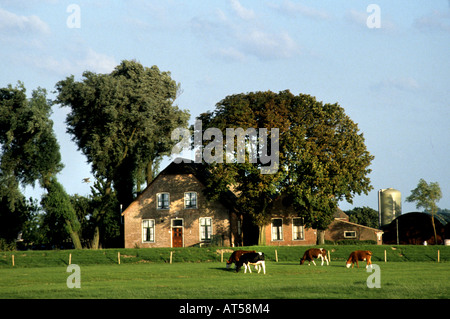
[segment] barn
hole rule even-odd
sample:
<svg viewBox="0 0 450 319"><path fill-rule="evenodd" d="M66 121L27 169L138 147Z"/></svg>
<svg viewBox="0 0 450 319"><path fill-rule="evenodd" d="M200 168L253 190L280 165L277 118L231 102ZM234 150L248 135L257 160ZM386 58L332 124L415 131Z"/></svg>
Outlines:
<svg viewBox="0 0 450 319"><path fill-rule="evenodd" d="M431 214L423 212L411 212L409 213L403 214L393 220L390 224L383 226L382 230L384 231L383 238L383 244L403 244L422 245L426 242L428 244L436 244L434 234L432 223ZM444 244L445 239L450 239L449 227L450 223L450 213L439 213L434 216L437 239L437 244Z"/></svg>
<svg viewBox="0 0 450 319"><path fill-rule="evenodd" d="M335 213L333 222L329 225L327 230L325 232L325 240L336 242L339 241L352 241L356 240L361 241L370 241L375 242L380 246L382 242L383 231L382 230L366 226L354 223L349 221L349 216L341 210L338 207Z"/></svg>

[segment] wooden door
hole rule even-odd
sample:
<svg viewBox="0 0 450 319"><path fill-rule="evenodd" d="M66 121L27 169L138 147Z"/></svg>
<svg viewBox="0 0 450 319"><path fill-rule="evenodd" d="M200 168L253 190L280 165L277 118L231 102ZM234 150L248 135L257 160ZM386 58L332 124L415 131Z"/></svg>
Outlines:
<svg viewBox="0 0 450 319"><path fill-rule="evenodd" d="M183 247L183 228L179 227L175 228L172 228L172 247Z"/></svg>

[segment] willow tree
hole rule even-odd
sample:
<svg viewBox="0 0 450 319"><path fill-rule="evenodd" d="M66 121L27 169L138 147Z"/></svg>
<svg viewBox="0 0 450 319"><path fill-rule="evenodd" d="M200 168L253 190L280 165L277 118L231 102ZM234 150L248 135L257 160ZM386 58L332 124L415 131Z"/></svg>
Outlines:
<svg viewBox="0 0 450 319"><path fill-rule="evenodd" d="M46 89L39 88L33 91L30 98L27 97L23 83L19 82L16 87L9 86L0 90L0 142L1 146L0 161L0 178L2 185L0 192L9 192L5 195L10 199L10 207L13 211L16 198L20 198L19 184L23 186L29 185L35 186L36 181L47 190L47 195L59 199L54 202L53 211L63 210L60 204L68 199L68 194L58 192L54 193L56 180L56 176L63 167L58 143L53 130L53 123L50 118L51 112L51 104L46 97ZM76 248L81 248L77 227L65 227L66 234L70 235ZM67 225L77 224L76 216L63 214L62 217Z"/></svg>
<svg viewBox="0 0 450 319"><path fill-rule="evenodd" d="M345 114L344 109L337 104L325 104L308 95L302 94L296 96L287 90L277 93L269 91L234 95L228 96L217 104L215 111L201 114L198 118L202 124L201 129L204 135L208 128L219 128L225 136L228 128L241 128L247 133L252 128L258 129L253 137L249 133L246 137L247 142L261 141L259 133L264 128L270 131L279 129L279 138L277 148L273 148L271 137L267 134L265 143L257 145L256 160L251 161L250 150L247 146L246 160L242 162L225 160L226 154L236 154L243 150L232 149L224 143L224 160L211 164L210 169L212 173L208 183L207 196L213 199L231 187L239 196L237 202L242 211L249 213L260 230L259 243L263 242L263 229L272 216L272 205L277 196L284 195L286 203L293 205L299 216L304 218L306 226L322 230L326 229L331 221L338 202L343 199L351 202L355 194L367 193L372 189L368 175L370 171L369 166L373 158L366 149L363 136L354 122ZM262 174L264 163L261 159L267 151L278 159L278 167L269 174ZM204 149L209 142L204 138Z"/></svg>
<svg viewBox="0 0 450 319"><path fill-rule="evenodd" d="M55 103L71 108L66 120L68 131L91 165L93 173L104 185L104 197L106 202L113 188L116 192L119 202L126 207L134 198L135 190L139 191L141 183L145 180L148 184L152 180L154 173L153 169L163 155L169 155L174 142L170 139L171 131L177 127L185 127L189 118L189 113L178 108L174 103L180 86L171 77L169 72L162 72L155 66L148 68L135 61L124 60L109 74L98 74L88 71L84 72L81 81L76 81L72 75L56 84L57 96ZM104 210L100 209L95 216L98 223L105 216ZM92 247L98 247L99 235L99 227L96 227L96 235ZM105 202L105 208L109 204Z"/></svg>

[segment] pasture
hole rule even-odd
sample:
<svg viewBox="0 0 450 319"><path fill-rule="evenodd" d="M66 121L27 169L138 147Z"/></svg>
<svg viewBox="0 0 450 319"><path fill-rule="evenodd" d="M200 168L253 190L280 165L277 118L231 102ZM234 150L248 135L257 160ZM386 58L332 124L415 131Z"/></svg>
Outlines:
<svg viewBox="0 0 450 319"><path fill-rule="evenodd" d="M103 265L82 266L80 277L81 288L68 288L66 282L69 275L66 271L66 267L52 267L0 269L0 298L32 298L55 299L60 298L71 299L76 298L129 299L293 299L326 298L380 299L448 298L450 292L449 263L416 262L402 263L394 262L380 265L381 273L381 288L368 288L366 282L369 274L364 267L348 269L341 264L333 263L329 266L301 266L295 263L279 262L267 262L267 274L247 273L226 270L224 263L212 262L204 263Z"/></svg>
<svg viewBox="0 0 450 319"><path fill-rule="evenodd" d="M137 249L131 252L122 250L121 264L116 263L117 250L91 251L16 252L16 266L12 267L8 261L13 253L0 252L0 298L87 299L286 299L350 299L433 299L448 298L450 293L450 264L446 260L450 247L441 247L441 262L431 261L436 251L427 247L397 247L393 250L389 245L390 253L401 251L402 258L406 258L408 249L411 254L407 262L393 261L384 263L383 247L372 246L374 253L373 263L380 266L381 288L368 288L366 282L371 273L367 272L362 262L359 268L345 269L345 258L339 255L334 245L325 249L334 248L330 266L299 265L300 254L308 247L279 247L277 251L278 263L273 259L273 247L253 247L258 250L267 251L266 274L236 272L225 268L225 260L231 253L224 254L224 261L220 262L221 257L215 249L197 248L175 251L172 264L168 263L169 250ZM67 288L67 278L71 273L66 272L68 263L67 256L69 252L73 254L72 263L80 265L80 278L81 288ZM426 261L412 261L412 255L420 250L431 253L429 257L422 253L420 258ZM138 257L150 253L154 256L161 256L159 261L146 261ZM339 247L343 256L356 247ZM182 251L191 257L182 257ZM181 260L184 258L193 258L189 261ZM25 258L35 254L35 258Z"/></svg>

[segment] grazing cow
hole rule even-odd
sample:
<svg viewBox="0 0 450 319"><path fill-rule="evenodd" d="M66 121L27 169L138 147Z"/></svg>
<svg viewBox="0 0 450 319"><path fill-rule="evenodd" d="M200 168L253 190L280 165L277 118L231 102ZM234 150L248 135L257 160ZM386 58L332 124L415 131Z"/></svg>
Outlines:
<svg viewBox="0 0 450 319"><path fill-rule="evenodd" d="M250 252L252 253L246 253L241 256L238 262L236 262L236 272L238 272L242 266L242 264L245 268L244 273L247 273L247 268L251 274L250 264L251 265L255 265L253 266L258 267L258 273L260 273L262 267L264 275L266 273L265 266L265 258L264 253L260 252L256 253Z"/></svg>
<svg viewBox="0 0 450 319"><path fill-rule="evenodd" d="M306 259L309 263L308 264L309 266L311 261L316 267L316 265L314 259L317 258L321 258L322 261L321 266L323 266L325 260L328 266L330 264L329 263L327 255L327 250L326 250L322 248L311 248L306 251L300 261L300 265L303 265Z"/></svg>
<svg viewBox="0 0 450 319"><path fill-rule="evenodd" d="M230 268L232 263L236 263L235 264L239 261L239 259L243 254L248 253L254 253L257 251L251 251L237 250L233 252L230 257L229 260L226 261L226 268L228 269Z"/></svg>
<svg viewBox="0 0 450 319"><path fill-rule="evenodd" d="M371 256L372 258L372 252L367 250L366 251L358 250L351 253L346 263L346 267L349 268L354 266L354 262L355 264L356 262L358 269L359 267L358 261L366 261L367 263L366 268L371 267L372 267Z"/></svg>

